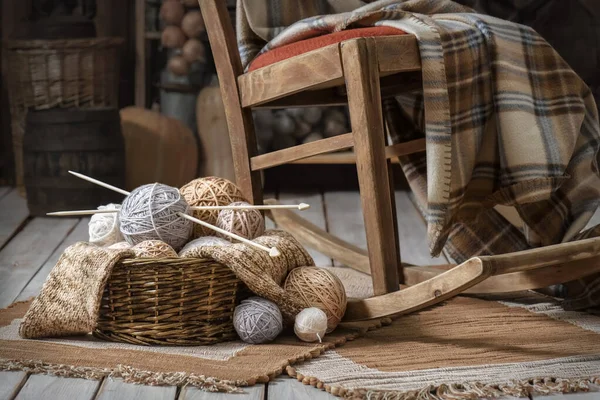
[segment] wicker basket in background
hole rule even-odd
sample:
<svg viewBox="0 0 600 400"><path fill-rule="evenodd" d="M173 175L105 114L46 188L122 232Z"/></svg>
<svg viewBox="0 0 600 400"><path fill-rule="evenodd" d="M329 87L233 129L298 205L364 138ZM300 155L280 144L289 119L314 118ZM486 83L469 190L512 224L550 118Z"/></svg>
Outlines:
<svg viewBox="0 0 600 400"><path fill-rule="evenodd" d="M106 286L100 307L98 323L93 335L102 339L141 345L206 345L237 339L232 320L234 309L241 299L248 295L248 291L229 268L212 260L189 258L156 259L152 258L124 259L116 264Z"/></svg>
<svg viewBox="0 0 600 400"><path fill-rule="evenodd" d="M5 42L8 74L7 83L11 113L11 122L15 163L16 187L23 188L22 142L24 134L25 116L28 109L42 110L54 107L75 108L118 107L119 67L119 47L124 40L120 38L95 38L55 40L14 40Z"/></svg>

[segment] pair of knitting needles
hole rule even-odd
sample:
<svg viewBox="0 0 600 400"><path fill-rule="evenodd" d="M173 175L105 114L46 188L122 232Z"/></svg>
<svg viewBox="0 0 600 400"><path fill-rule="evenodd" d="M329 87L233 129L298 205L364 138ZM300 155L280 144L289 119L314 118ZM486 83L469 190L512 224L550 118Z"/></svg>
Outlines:
<svg viewBox="0 0 600 400"><path fill-rule="evenodd" d="M186 214L180 212L176 213L181 217L225 235L252 246L268 252L271 257L276 257L281 254L276 247L269 248L252 241L233 233ZM308 204L303 203L296 205L237 206L211 206L189 207L194 210L210 210L233 209L264 209L283 208L304 210L310 207ZM47 213L50 216L65 216L88 215L103 213L115 213L119 210L75 210L73 211L66 211ZM70 171L68 172L82 179L127 196L131 193L106 183L76 172Z"/></svg>

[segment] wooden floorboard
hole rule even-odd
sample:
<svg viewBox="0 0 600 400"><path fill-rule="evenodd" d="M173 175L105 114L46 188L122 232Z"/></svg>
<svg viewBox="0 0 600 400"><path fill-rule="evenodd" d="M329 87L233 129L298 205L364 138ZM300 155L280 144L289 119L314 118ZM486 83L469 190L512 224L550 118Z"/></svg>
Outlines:
<svg viewBox="0 0 600 400"><path fill-rule="evenodd" d="M362 212L360 196L359 192L345 191L328 191L324 193L324 200L327 211L326 215L328 232L350 243L362 248L366 248L366 236ZM334 265L337 266L343 265L334 259Z"/></svg>
<svg viewBox="0 0 600 400"><path fill-rule="evenodd" d="M17 190L13 189L7 194L0 198L0 250L20 227L27 218L29 213L26 200L20 196Z"/></svg>
<svg viewBox="0 0 600 400"><path fill-rule="evenodd" d="M35 218L24 227L0 252L0 308L10 305L52 254L57 247L74 227L78 220L71 218L62 219L40 218Z"/></svg>
<svg viewBox="0 0 600 400"><path fill-rule="evenodd" d="M326 224L324 210L323 197L320 192L306 193L298 193L286 192L284 193L280 193L278 200L283 204L294 204L305 203L310 205L310 208L303 211L295 210L296 214L297 213L310 222L322 229L326 229ZM313 258L316 266L329 266L333 265L331 259L318 251L308 248L308 252Z"/></svg>
<svg viewBox="0 0 600 400"><path fill-rule="evenodd" d="M268 392L268 400L280 400L284 399L289 400L328 400L337 399L336 397L324 391L309 385L305 385L297 380L289 377L280 377L269 383Z"/></svg>
<svg viewBox="0 0 600 400"><path fill-rule="evenodd" d="M13 399L19 391L25 382L27 378L27 374L25 372L17 371L0 371L0 400L6 400Z"/></svg>
<svg viewBox="0 0 600 400"><path fill-rule="evenodd" d="M265 217L265 229L268 230L272 229L276 229L276 226L274 222L269 218ZM274 193L269 191L265 191L263 194L263 198L266 199L276 199L276 193Z"/></svg>
<svg viewBox="0 0 600 400"><path fill-rule="evenodd" d="M0 199L10 192L12 189L11 187L7 186L0 186Z"/></svg>
<svg viewBox="0 0 600 400"><path fill-rule="evenodd" d="M241 388L245 392L238 394L219 393L207 392L197 388L191 387L186 387L182 389L178 400L264 400L266 392L264 384L258 384L254 386Z"/></svg>
<svg viewBox="0 0 600 400"><path fill-rule="evenodd" d="M58 377L47 375L31 375L16 397L17 400L40 400L44 399L87 400L92 400L97 392L100 385L100 381L82 379Z"/></svg>
<svg viewBox="0 0 600 400"><path fill-rule="evenodd" d="M396 210L397 216L401 258L403 262L419 265L432 265L447 264L448 262L444 256L434 258L430 255L425 222L409 197L408 191L395 191Z"/></svg>
<svg viewBox="0 0 600 400"><path fill-rule="evenodd" d="M107 378L103 382L95 398L97 400L175 400L177 391L176 386L148 386L126 383L119 379L114 379Z"/></svg>
<svg viewBox="0 0 600 400"><path fill-rule="evenodd" d="M75 227L58 246L42 266L22 290L19 294L16 300L21 301L26 300L33 296L37 296L42 286L51 270L54 266L65 249L75 243L81 241L86 241L89 239L88 232L88 226L89 218L84 218L79 221Z"/></svg>

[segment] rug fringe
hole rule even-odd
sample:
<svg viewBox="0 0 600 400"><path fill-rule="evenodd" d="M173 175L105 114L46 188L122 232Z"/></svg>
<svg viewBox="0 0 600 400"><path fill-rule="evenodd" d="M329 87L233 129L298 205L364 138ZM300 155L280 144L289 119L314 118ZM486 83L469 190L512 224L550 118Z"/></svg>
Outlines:
<svg viewBox="0 0 600 400"><path fill-rule="evenodd" d="M78 367L61 364L52 364L39 361L0 360L0 371L23 371L33 374L44 374L62 377L79 378L94 380L100 380L104 378L118 378L127 383L155 386L193 386L209 392L245 393L239 386L249 386L247 381L228 381L202 375L196 375L192 373L178 372L153 372L141 370L130 366L118 365L114 368Z"/></svg>
<svg viewBox="0 0 600 400"><path fill-rule="evenodd" d="M407 391L374 390L370 389L348 389L341 386L328 385L314 377L308 377L303 375L290 366L286 371L288 375L303 383L328 392L335 396L350 400L473 400L481 398L496 398L504 396L522 397L527 398L530 394L547 395L590 391L590 384L600 385L600 377L574 379L554 378L556 377L535 378L527 380L515 381L499 384L486 384L475 382L471 383L432 385L427 386L419 390Z"/></svg>

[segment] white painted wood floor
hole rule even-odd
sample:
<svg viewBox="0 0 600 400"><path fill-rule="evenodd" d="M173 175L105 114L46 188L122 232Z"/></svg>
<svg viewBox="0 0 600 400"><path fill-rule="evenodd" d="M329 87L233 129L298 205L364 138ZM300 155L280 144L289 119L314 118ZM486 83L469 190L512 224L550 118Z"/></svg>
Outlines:
<svg viewBox="0 0 600 400"><path fill-rule="evenodd" d="M64 249L75 242L87 239L87 219L69 218L29 218L26 202L15 190L7 187L0 187L0 309L17 300L24 300L38 293L46 277ZM29 375L23 372L0 372L0 399L20 399L117 400L121 399L176 400L279 400L334 399L331 395L287 377L281 377L268 384L247 388L245 394L231 394L209 393L193 388L157 387L127 384L119 380L106 379L97 381L40 375ZM303 213L311 222L356 245L366 247L365 234L360 205L360 198L358 192L292 193L287 192L266 197L277 197L284 203L305 202L311 204L311 208ZM445 264L445 259L432 259L428 253L424 223L406 192L396 192L396 203L403 261L416 264ZM600 392L545 397L536 395L535 400L550 399L583 400L600 399ZM317 265L338 265L324 255L310 250ZM600 223L600 212L594 216L594 224ZM268 227L272 228L273 224L268 222Z"/></svg>

